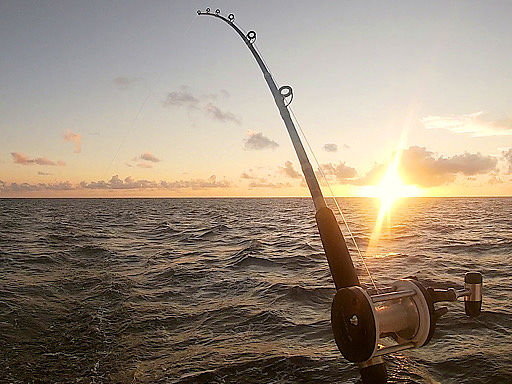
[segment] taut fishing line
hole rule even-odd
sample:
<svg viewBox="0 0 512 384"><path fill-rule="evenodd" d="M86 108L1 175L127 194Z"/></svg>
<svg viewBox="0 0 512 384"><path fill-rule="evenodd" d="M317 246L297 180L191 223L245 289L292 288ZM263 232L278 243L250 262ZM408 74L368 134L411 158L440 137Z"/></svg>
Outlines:
<svg viewBox="0 0 512 384"><path fill-rule="evenodd" d="M321 167L317 158L303 130L301 125L294 112L292 107L288 106L292 116L296 123L302 136L303 137L310 152L314 159L322 178L327 186L329 190L331 196L334 202L338 212L347 230L356 250L359 257L369 277L372 284L376 291L380 293L379 289L361 252L356 240L341 209L337 200L324 172ZM266 67L268 71L275 80L277 80L276 78L269 68L265 61L264 57L258 49L254 42L253 46L260 56ZM247 35L246 31L241 28L246 33Z"/></svg>
<svg viewBox="0 0 512 384"><path fill-rule="evenodd" d="M380 291L376 284L370 271L362 254L353 234L337 201L334 195L334 193L320 164L302 128L300 123L291 107L289 107L291 113L298 127L300 132L304 139L310 152L314 159L320 173L330 192L330 194L335 204L345 226L360 258L369 277L373 286L377 292L381 292Z"/></svg>
<svg viewBox="0 0 512 384"><path fill-rule="evenodd" d="M153 92L151 85L147 81L148 89L148 93L147 95L141 104L135 116L131 122L128 129L125 134L118 147L108 167L104 170L103 178L107 177L107 172L109 172L123 145L125 144L126 140L133 130L138 119L139 119L146 104ZM186 37L196 20L195 16L191 20L182 37L182 38ZM158 83L164 73L161 73L156 80L156 83Z"/></svg>

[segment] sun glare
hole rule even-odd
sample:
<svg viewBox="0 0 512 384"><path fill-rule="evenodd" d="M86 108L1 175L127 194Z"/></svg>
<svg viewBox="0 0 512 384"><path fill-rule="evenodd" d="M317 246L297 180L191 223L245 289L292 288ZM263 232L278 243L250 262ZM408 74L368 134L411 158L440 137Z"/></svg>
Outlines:
<svg viewBox="0 0 512 384"><path fill-rule="evenodd" d="M367 253L374 247L380 235L384 218L390 218L393 205L399 198L420 196L420 190L417 186L405 184L400 174L398 167L400 159L400 151L398 150L393 160L380 181L376 186L366 187L364 192L365 196L378 198L380 201L379 211L375 226L368 246Z"/></svg>
<svg viewBox="0 0 512 384"><path fill-rule="evenodd" d="M380 182L375 188L375 197L380 198L380 203L379 216L389 214L394 203L400 198L417 196L419 192L418 188L416 186L404 184L396 166L392 163Z"/></svg>

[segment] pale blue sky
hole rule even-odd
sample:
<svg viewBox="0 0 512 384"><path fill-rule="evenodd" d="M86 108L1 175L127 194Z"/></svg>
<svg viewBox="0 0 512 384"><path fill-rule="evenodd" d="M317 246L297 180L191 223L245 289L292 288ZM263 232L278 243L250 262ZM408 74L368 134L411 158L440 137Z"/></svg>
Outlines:
<svg viewBox="0 0 512 384"><path fill-rule="evenodd" d="M211 174L231 182L230 193L210 189L207 194L294 194L303 189L296 180L279 180L293 184L291 188L248 191L247 182L238 177L248 171L269 183L279 182L278 167L291 160L296 169L298 165L290 143L258 68L241 40L225 25L214 19L196 16L196 9L215 8L234 13L239 26L258 33L257 45L278 82L293 86L295 97L292 105L321 163L343 161L363 176L376 163L384 163L398 144L405 124L408 128L407 146L421 146L438 156L451 157L467 152L496 158L498 168L481 170L472 186L467 186L465 174L457 174L458 187L475 192L491 187L501 194L511 191L506 159L502 155L511 145L511 130L512 2L500 1L405 2L401 1L358 2L306 1L272 2L125 1L121 2L77 1L47 2L1 1L0 6L1 57L0 62L0 180L7 182L49 183L109 180L112 175L151 180L207 179ZM461 118L481 111L484 124L497 125L507 134L476 137L469 133L455 133L445 129L427 129L422 119L431 116ZM182 86L202 103L199 108L171 107L162 105L169 92L179 91ZM243 150L248 130L260 133L279 144L279 148L256 151ZM40 157L67 162L63 167L41 167L34 163L14 163L11 153L22 153L31 159ZM204 113L204 106L210 102L225 112L233 113L242 123L216 121ZM162 160L148 168L139 168L132 159L147 151ZM66 129L81 135L82 148L79 154L63 138ZM112 80L121 77L133 80L126 89L119 89ZM325 143L337 143L339 151L332 154L321 150ZM339 185L341 193L356 194L356 187ZM504 182L491 186L486 184L491 174Z"/></svg>

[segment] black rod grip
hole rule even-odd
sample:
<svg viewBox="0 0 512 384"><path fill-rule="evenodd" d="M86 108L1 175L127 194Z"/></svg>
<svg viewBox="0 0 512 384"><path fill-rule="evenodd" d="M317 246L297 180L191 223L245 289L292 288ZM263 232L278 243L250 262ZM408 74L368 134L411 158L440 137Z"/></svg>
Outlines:
<svg viewBox="0 0 512 384"><path fill-rule="evenodd" d="M321 239L335 285L337 290L341 288L348 287L356 285L360 285L355 269L343 236L332 210L327 207L321 207L317 211L315 216Z"/></svg>

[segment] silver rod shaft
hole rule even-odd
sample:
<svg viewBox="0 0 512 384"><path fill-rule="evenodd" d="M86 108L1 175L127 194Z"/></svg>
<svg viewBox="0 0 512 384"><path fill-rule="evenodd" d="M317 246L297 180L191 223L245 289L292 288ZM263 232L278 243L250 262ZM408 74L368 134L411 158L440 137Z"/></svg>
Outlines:
<svg viewBox="0 0 512 384"><path fill-rule="evenodd" d="M252 42L248 38L232 21L217 13L197 13L200 15L205 15L215 17L221 19L233 28L241 37L253 55L263 73L266 82L273 96L281 116L284 122L290 137L299 161L314 203L317 212L320 208L327 207L317 179L290 115L288 108L284 103L284 99L264 62L256 50Z"/></svg>

